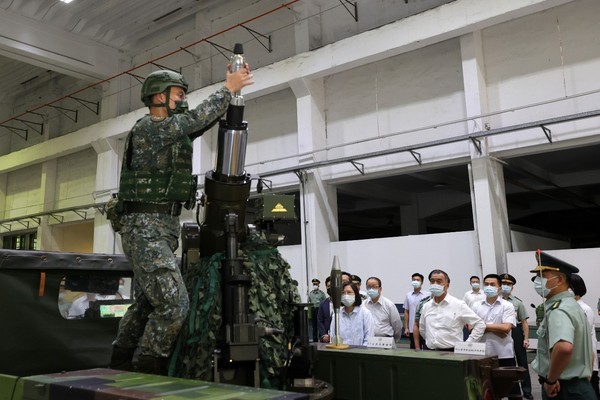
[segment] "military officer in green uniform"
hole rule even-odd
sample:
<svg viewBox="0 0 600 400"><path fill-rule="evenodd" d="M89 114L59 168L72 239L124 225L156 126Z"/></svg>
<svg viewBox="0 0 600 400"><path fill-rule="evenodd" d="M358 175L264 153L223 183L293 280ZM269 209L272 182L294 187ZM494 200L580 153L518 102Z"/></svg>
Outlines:
<svg viewBox="0 0 600 400"><path fill-rule="evenodd" d="M111 368L131 370L134 352L138 346L140 350L136 369L140 372L166 375L168 358L189 309L188 294L174 253L177 248L180 231L179 217L182 206L191 209L195 201L196 182L192 173L192 141L214 125L227 110L233 94L254 81L247 67L234 72L227 71L225 84L195 108L188 109L186 97L188 85L183 76L175 71L162 70L149 73L142 86L141 99L150 112L137 121L129 133L126 142L120 179L119 198L123 202L120 232L124 251L133 268L136 289L134 301L120 322L110 361Z"/></svg>
<svg viewBox="0 0 600 400"><path fill-rule="evenodd" d="M538 250L536 254L538 264L531 272L537 274L534 281L534 285L536 292L546 299L545 304L545 317L537 331L538 337L538 352L531 366L536 372L543 387L542 394L543 399L587 400L596 398L589 380L592 374L591 341L586 317L583 311L569 291L570 279L571 274L579 272L578 268L557 258Z"/></svg>
<svg viewBox="0 0 600 400"><path fill-rule="evenodd" d="M313 289L309 292L308 297L308 301L312 304L311 315L311 326L309 334L311 335L314 342L318 342L319 337L318 336L317 318L318 310L320 303L328 297L323 291L319 289L320 280L316 278L312 279Z"/></svg>

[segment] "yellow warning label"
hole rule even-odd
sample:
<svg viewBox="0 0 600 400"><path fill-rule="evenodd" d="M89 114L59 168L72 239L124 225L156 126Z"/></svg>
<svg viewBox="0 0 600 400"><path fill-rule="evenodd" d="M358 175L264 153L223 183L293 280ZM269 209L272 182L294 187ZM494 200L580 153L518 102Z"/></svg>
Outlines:
<svg viewBox="0 0 600 400"><path fill-rule="evenodd" d="M276 213L284 213L289 211L280 203L277 203L271 211L271 212Z"/></svg>

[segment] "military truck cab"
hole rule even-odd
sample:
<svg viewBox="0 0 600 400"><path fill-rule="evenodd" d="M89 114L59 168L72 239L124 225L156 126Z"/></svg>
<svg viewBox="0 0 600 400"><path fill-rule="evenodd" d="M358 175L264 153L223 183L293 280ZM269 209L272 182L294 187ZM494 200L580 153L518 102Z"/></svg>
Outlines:
<svg viewBox="0 0 600 400"><path fill-rule="evenodd" d="M61 253L14 250L0 250L0 319L2 326L0 330L0 374L23 376L71 370L108 366L113 341L117 330L119 320L131 302L133 273L125 257L120 255Z"/></svg>

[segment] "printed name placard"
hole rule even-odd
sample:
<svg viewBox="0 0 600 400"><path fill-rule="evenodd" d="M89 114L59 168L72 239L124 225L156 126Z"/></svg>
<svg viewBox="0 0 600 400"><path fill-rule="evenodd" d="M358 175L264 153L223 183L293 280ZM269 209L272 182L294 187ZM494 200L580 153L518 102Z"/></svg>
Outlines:
<svg viewBox="0 0 600 400"><path fill-rule="evenodd" d="M393 337L369 337L368 340L367 347L372 348L377 348L390 349L395 348L395 344L394 339Z"/></svg>
<svg viewBox="0 0 600 400"><path fill-rule="evenodd" d="M486 354L486 344L484 343L464 342L460 342L455 344L454 351L455 353L462 354L478 355L485 356Z"/></svg>

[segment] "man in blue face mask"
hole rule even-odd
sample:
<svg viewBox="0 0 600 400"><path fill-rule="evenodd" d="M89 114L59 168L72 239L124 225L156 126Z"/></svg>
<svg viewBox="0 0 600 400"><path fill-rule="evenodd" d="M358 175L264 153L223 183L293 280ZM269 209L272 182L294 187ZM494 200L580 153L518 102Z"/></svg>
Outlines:
<svg viewBox="0 0 600 400"><path fill-rule="evenodd" d="M430 291L433 297L423 307L419 323L420 334L425 338L426 344L429 349L441 351L454 351L455 343L464 341L462 330L464 325L469 324L473 328L466 342L479 342L485 331L485 324L464 301L458 299L448 294L450 279L446 272L436 269L429 273Z"/></svg>
<svg viewBox="0 0 600 400"><path fill-rule="evenodd" d="M485 295L481 289L480 280L478 276L471 276L469 282L471 289L464 294L462 299L470 308L475 302L479 302L485 300Z"/></svg>
<svg viewBox="0 0 600 400"><path fill-rule="evenodd" d="M381 280L376 277L369 277L366 282L367 294L368 298L364 306L371 311L374 322L374 336L385 337L393 337L399 339L402 332L402 324L399 312L394 303L381 294L382 288Z"/></svg>
<svg viewBox="0 0 600 400"><path fill-rule="evenodd" d="M516 326L515 310L512 304L502 299L501 295L501 278L496 274L489 274L484 277L483 287L483 291L486 296L486 300L474 303L472 306L476 314L483 319L486 325L485 333L481 341L486 343L486 355L490 356L497 355L500 367L509 366L515 366L514 348L511 333L512 328ZM521 392L518 385L513 385L511 395L520 395Z"/></svg>
<svg viewBox="0 0 600 400"><path fill-rule="evenodd" d="M414 289L406 294L404 302L404 307L405 335L410 337L410 348L415 350L416 346L414 332L416 309L421 300L431 295L430 293L422 288L424 277L419 273L414 273L411 277L411 285ZM417 340L419 344L419 348L423 349L424 342L420 336Z"/></svg>
<svg viewBox="0 0 600 400"><path fill-rule="evenodd" d="M579 272L578 268L557 258L538 250L536 254L538 265L530 271L536 274L534 285L536 292L546 298L545 305L545 316L537 332L538 336L538 352L531 366L539 376L539 380L543 387L542 393L543 399L578 400L595 398L595 394L589 380L592 374L591 340L587 320L583 311L569 291L570 280L571 274Z"/></svg>

